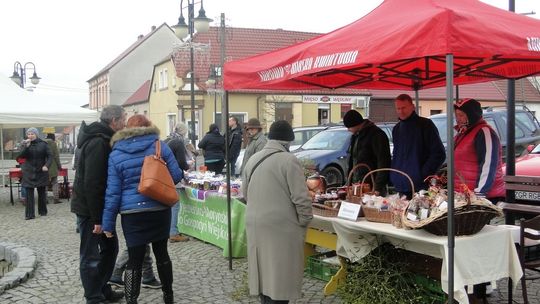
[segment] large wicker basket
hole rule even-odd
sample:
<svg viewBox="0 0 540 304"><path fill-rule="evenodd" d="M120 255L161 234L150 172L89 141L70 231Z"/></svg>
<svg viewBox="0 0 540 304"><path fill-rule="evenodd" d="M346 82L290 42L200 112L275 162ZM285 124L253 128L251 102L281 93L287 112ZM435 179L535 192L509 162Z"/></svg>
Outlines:
<svg viewBox="0 0 540 304"><path fill-rule="evenodd" d="M393 219L393 213L389 210L382 210L373 207L369 207L362 205L363 214L368 221L386 223L392 223ZM414 194L414 184L412 180L406 173L396 169L388 168L381 168L379 169L373 170L367 173L363 178L362 183L364 183L369 174L373 178L372 174L377 172L386 171L391 171L399 173L405 176L409 181L411 185L411 189ZM362 193L359 194L362 195Z"/></svg>
<svg viewBox="0 0 540 304"><path fill-rule="evenodd" d="M359 204L362 202L362 193L365 187L370 187L369 184L365 183L365 177L370 174L365 175L362 183L358 186L359 190L356 190L354 185L352 183L353 176L355 171L359 168L363 167L368 169L368 173L372 171L368 165L364 163L358 163L351 169L349 173L346 185L347 189L347 195L346 200L349 202ZM375 181L373 176L371 174L371 179L372 183L371 185L375 186Z"/></svg>
<svg viewBox="0 0 540 304"><path fill-rule="evenodd" d="M472 202L457 202L454 208L454 235L458 236L465 235L472 235L478 233L484 226L490 222L493 218L503 216L502 209L493 204L485 198L480 198ZM446 211L436 213L425 219L415 222L411 221L406 218L406 209L402 215L402 222L404 227L408 228L417 229L422 228L433 234L443 236L448 235L448 212Z"/></svg>

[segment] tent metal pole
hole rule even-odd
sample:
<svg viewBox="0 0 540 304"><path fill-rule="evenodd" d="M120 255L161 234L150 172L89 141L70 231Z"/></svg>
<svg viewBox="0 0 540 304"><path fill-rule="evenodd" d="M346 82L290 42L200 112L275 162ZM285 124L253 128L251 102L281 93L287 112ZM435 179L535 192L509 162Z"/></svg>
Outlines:
<svg viewBox="0 0 540 304"><path fill-rule="evenodd" d="M231 175L231 164L228 160L229 150L229 146L230 130L227 124L225 135L225 141L226 143L225 148L227 157L226 168L227 197L227 217L228 225L227 223L228 229L228 248L229 270L232 270L232 231L231 208L231 193L230 189L231 189L230 185ZM228 93L226 90L224 94L225 112L222 116L228 120L229 114L229 108Z"/></svg>
<svg viewBox="0 0 540 304"><path fill-rule="evenodd" d="M4 168L5 160L4 151L4 147L3 130L3 126L0 126L0 141L1 145L0 150L1 154L2 166L2 171ZM2 174L2 185L6 186L5 179L5 174Z"/></svg>
<svg viewBox="0 0 540 304"><path fill-rule="evenodd" d="M419 101L419 94L418 89L415 89L415 106L417 114L420 115L421 113L420 114Z"/></svg>
<svg viewBox="0 0 540 304"><path fill-rule="evenodd" d="M446 76L447 128L447 174L448 206L448 258L447 262L448 276L448 303L454 303L454 250L455 246L454 225L454 157L453 124L454 111L453 108L453 54L446 54Z"/></svg>

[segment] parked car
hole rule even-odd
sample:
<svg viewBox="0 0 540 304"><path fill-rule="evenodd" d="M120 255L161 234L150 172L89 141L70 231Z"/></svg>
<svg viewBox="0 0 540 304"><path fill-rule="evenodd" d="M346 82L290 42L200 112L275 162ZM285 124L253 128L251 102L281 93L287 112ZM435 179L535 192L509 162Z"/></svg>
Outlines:
<svg viewBox="0 0 540 304"><path fill-rule="evenodd" d="M526 149L528 145L540 143L540 125L538 121L530 111L525 106L521 109L515 109L515 147L516 157L522 155ZM487 107L483 111L483 117L486 121L497 133L501 141L501 144L503 148L503 160L506 159L507 131L507 110L502 108ZM442 142L446 147L447 139L446 122L447 118L446 113L442 114L433 115L429 117L434 123L438 129Z"/></svg>
<svg viewBox="0 0 540 304"><path fill-rule="evenodd" d="M290 151L294 151L298 149L302 145L306 142L316 134L333 126L337 126L337 124L327 124L329 125L310 126L293 128L293 130L295 137L295 141L291 142Z"/></svg>
<svg viewBox="0 0 540 304"><path fill-rule="evenodd" d="M344 127L331 127L320 132L315 135L298 149L293 153L301 160L309 160L313 161L315 168L320 174L325 176L329 185L342 185L346 182L348 170L348 165L349 155L348 150L350 143L351 133ZM390 149L392 152L392 146L391 133L394 123L376 123L389 137L390 143Z"/></svg>
<svg viewBox="0 0 540 304"><path fill-rule="evenodd" d="M528 150L526 154L516 159L515 164L515 175L536 176L540 176L540 144L536 145L537 146L530 145L527 150ZM503 172L506 172L506 169L503 165Z"/></svg>
<svg viewBox="0 0 540 304"><path fill-rule="evenodd" d="M338 124L327 124L329 125L309 126L292 128L295 136L295 140L291 144L289 150L293 152L302 146L306 142L316 134L333 126L338 126ZM243 157L244 153L244 149L242 149L238 158L235 165L235 169L231 171L238 175L240 174L240 169L242 165Z"/></svg>

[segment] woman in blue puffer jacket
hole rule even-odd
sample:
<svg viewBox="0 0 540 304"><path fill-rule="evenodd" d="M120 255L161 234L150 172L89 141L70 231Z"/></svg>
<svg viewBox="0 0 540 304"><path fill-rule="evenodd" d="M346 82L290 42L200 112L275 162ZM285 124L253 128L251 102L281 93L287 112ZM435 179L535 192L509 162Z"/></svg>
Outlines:
<svg viewBox="0 0 540 304"><path fill-rule="evenodd" d="M135 115L128 120L127 128L116 133L111 140L112 151L109 157L107 186L102 223L102 228L107 237L112 237L115 230L117 213L121 214L121 223L128 250L128 260L124 276L126 303L137 303L141 282L142 266L147 244L152 243L158 272L162 285L164 303L173 303L172 276L172 266L167 249L171 217L171 208L137 192L144 156L155 154L155 143L159 138L159 131L144 115ZM174 182L177 183L182 179L183 175L173 154L168 145L161 141L161 152Z"/></svg>

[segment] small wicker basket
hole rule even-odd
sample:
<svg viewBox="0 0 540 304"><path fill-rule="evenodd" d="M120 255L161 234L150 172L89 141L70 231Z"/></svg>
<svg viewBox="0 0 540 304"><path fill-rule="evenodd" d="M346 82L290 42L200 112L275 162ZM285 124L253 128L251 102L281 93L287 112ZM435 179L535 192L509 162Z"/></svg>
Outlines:
<svg viewBox="0 0 540 304"><path fill-rule="evenodd" d="M373 207L369 207L362 205L363 214L368 221L386 223L393 223L393 216L392 211L388 210L382 210ZM376 172L385 171L391 171L399 173L403 175L408 179L411 184L411 189L414 194L414 184L411 178L405 173L399 170L391 168L381 168L379 169L373 170L367 173L363 178L362 183L364 183L368 175L371 175ZM362 195L362 192L359 194Z"/></svg>
<svg viewBox="0 0 540 304"><path fill-rule="evenodd" d="M364 179L359 186L358 184L359 192L355 192L356 188L352 183L353 175L357 169L362 167L367 168L371 173L371 168L367 164L363 163L358 163L350 170L347 181L346 185L347 189L347 195L346 200L349 202L359 204L362 202L362 192L364 191L364 187L370 189L370 185L365 182L365 178L369 173L364 176ZM375 186L375 181L373 176L371 176L372 185Z"/></svg>
<svg viewBox="0 0 540 304"><path fill-rule="evenodd" d="M312 203L313 213L320 216L327 217L337 217L339 211L339 207L337 208L330 207L323 204L316 203Z"/></svg>

